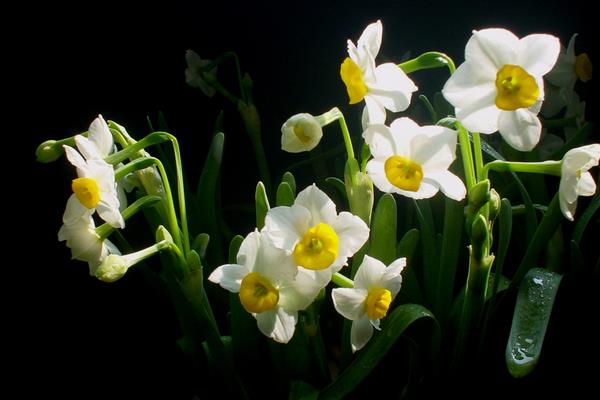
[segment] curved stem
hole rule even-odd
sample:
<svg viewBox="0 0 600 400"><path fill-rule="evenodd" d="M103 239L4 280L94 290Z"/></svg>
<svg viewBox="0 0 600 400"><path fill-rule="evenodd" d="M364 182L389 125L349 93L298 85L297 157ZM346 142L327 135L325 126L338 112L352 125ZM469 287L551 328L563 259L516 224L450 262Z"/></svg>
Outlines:
<svg viewBox="0 0 600 400"><path fill-rule="evenodd" d="M561 176L561 169L562 161L552 161L554 160L538 162L516 162L496 160L486 164L483 168L482 173L482 179L486 179L490 170L493 170L499 172L516 172L539 173L557 176Z"/></svg>
<svg viewBox="0 0 600 400"><path fill-rule="evenodd" d="M468 192L475 185L476 181L473 158L468 132L460 123L456 122L455 124L458 129L458 138L460 146L461 155L467 188Z"/></svg>
<svg viewBox="0 0 600 400"><path fill-rule="evenodd" d="M353 288L354 284L353 280L337 272L332 275L332 281L339 286L345 288Z"/></svg>

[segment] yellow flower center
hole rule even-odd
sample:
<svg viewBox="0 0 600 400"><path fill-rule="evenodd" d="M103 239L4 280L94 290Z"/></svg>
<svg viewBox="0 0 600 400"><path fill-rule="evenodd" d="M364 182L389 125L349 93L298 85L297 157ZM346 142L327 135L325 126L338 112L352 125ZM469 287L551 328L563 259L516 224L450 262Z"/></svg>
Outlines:
<svg viewBox="0 0 600 400"><path fill-rule="evenodd" d="M577 76L581 81L586 82L592 78L592 64L587 54L588 53L581 53L576 57L575 66L575 72Z"/></svg>
<svg viewBox="0 0 600 400"><path fill-rule="evenodd" d="M313 270L320 270L328 268L334 262L338 255L339 245L339 239L335 231L330 225L323 223L319 223L308 230L300 241L296 245L293 252L294 259L297 264L305 268Z"/></svg>
<svg viewBox="0 0 600 400"><path fill-rule="evenodd" d="M363 100L368 90L366 84L364 83L362 71L358 65L348 57L347 57L341 65L340 73L347 90L350 100L350 104L355 104Z"/></svg>
<svg viewBox="0 0 600 400"><path fill-rule="evenodd" d="M241 282L239 294L240 302L247 311L251 313L259 313L273 309L278 304L279 298L279 292L271 283L268 279L256 272L252 272L245 276Z"/></svg>
<svg viewBox="0 0 600 400"><path fill-rule="evenodd" d="M495 101L496 106L502 110L511 111L532 106L536 102L539 97L539 88L534 78L530 75L522 67L507 64L503 66L498 70L495 83L497 89L497 93Z"/></svg>
<svg viewBox="0 0 600 400"><path fill-rule="evenodd" d="M293 131L295 135L300 141L301 142L305 144L309 142L312 139L305 132L304 128L298 124L297 124L293 127Z"/></svg>
<svg viewBox="0 0 600 400"><path fill-rule="evenodd" d="M376 288L369 291L365 304L366 312L368 316L371 320L375 320L380 319L386 316L392 299L391 292L384 288Z"/></svg>
<svg viewBox="0 0 600 400"><path fill-rule="evenodd" d="M96 207L100 200L100 189L95 179L89 178L77 178L72 181L72 190L75 194L77 198L86 208L91 209Z"/></svg>
<svg viewBox="0 0 600 400"><path fill-rule="evenodd" d="M395 186L403 190L415 192L419 190L423 175L422 166L405 157L395 155L388 158L385 163L384 167L387 179Z"/></svg>

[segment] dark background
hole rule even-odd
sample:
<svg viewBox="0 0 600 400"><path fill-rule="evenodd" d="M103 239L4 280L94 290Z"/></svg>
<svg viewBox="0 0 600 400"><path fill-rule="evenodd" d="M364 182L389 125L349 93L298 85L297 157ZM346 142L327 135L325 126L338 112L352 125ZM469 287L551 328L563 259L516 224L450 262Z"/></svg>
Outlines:
<svg viewBox="0 0 600 400"><path fill-rule="evenodd" d="M432 49L448 53L459 65L470 30L496 26L508 28L519 36L539 32L554 33L566 44L572 33L578 32L577 51L587 51L595 62L591 46L597 22L585 1L510 1L489 2L407 1L284 2L269 6L247 2L173 2L129 4L113 1L70 5L29 3L7 16L16 20L15 29L7 29L9 60L8 86L15 87L5 119L16 123L8 138L22 153L26 173L8 171L20 196L5 196L12 235L8 248L18 262L2 262L9 273L3 281L8 331L6 346L15 383L23 398L52 394L64 398L117 397L152 398L168 390L171 398L189 399L190 380L200 379L187 372L177 347L177 322L167 300L156 295L135 270L115 284L106 284L89 277L85 264L69 260L69 250L55 240L69 188L70 167L63 159L49 165L35 164L34 149L42 140L69 136L85 130L98 112L124 125L138 138L148 132L146 117L156 120L158 110L164 112L171 131L181 140L186 173L195 177L204 160L215 117L220 109L226 109L226 141L224 179L225 193L243 203L251 203L257 176L247 140L233 109L221 97L208 101L199 90L187 87L184 80L185 50L191 48L206 58L213 58L225 50L237 51L244 71L249 72L255 82L254 98L262 116L264 141L274 178L304 156L288 155L279 150L280 125L297 111L318 114L336 105L345 110L351 129L359 129L357 109L348 107L344 88L339 78L339 64L346 55L346 38L356 41L367 24L381 18L384 28L383 45L378 61L399 60L409 50L413 56ZM566 389L592 388L591 371L582 365L589 360L597 372L598 332L588 322L599 314L587 292L597 290L593 284L566 283L559 296L538 370L518 383L504 376L502 350L497 355L498 390L517 398L525 391L551 393L556 384ZM421 92L430 93L439 89L448 75L443 70L416 73L413 77ZM252 215L230 221L243 235L252 228ZM588 119L597 121L593 96L588 96ZM233 70L223 69L219 76L232 76ZM300 183L309 184L310 173Z"/></svg>

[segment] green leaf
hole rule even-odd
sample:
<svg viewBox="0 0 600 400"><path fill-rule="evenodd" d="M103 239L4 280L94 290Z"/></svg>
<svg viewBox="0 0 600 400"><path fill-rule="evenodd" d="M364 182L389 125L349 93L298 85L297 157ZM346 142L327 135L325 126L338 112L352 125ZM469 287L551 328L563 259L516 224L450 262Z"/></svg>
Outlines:
<svg viewBox="0 0 600 400"><path fill-rule="evenodd" d="M223 241L219 226L221 218L218 189L224 142L224 133L218 133L214 135L197 187L196 201L192 203L194 208L193 212L195 217L190 227L193 232L205 232L210 236L211 244L207 250L210 265L218 265L217 260L223 255Z"/></svg>
<svg viewBox="0 0 600 400"><path fill-rule="evenodd" d="M204 233L199 233L196 237L192 243L191 248L197 252L201 259L205 257L207 248L210 240L210 236L208 234Z"/></svg>
<svg viewBox="0 0 600 400"><path fill-rule="evenodd" d="M405 330L416 321L422 318L429 318L436 322L434 328L437 328L437 323L432 313L423 306L415 304L404 304L399 306L387 317L382 322L382 331L376 332L365 348L359 350L353 362L339 375L338 379L323 389L318 398L327 399L340 399L351 392L374 369L396 341Z"/></svg>
<svg viewBox="0 0 600 400"><path fill-rule="evenodd" d="M288 399L291 400L317 400L319 393L314 387L305 382L301 381L293 380L290 385L290 391Z"/></svg>
<svg viewBox="0 0 600 400"><path fill-rule="evenodd" d="M293 190L287 182L281 182L277 189L276 198L276 206L292 206L294 202L295 198Z"/></svg>
<svg viewBox="0 0 600 400"><path fill-rule="evenodd" d="M504 264L510 241L512 229L512 208L509 200L505 198L501 200L501 204L499 216L499 228L498 247L496 252L495 267L495 276L502 276ZM495 279L491 295L494 295L498 290L499 279Z"/></svg>
<svg viewBox="0 0 600 400"><path fill-rule="evenodd" d="M463 202L458 202L446 197L445 202L444 225L443 230L441 250L439 271L437 275L437 287L434 305L434 313L443 325L444 325L450 310L454 287L455 278L459 254L461 249L463 226L464 226L463 213Z"/></svg>
<svg viewBox="0 0 600 400"><path fill-rule="evenodd" d="M287 171L283 174L282 178L282 182L286 182L290 187L295 197L297 189L296 182L294 176L291 172Z"/></svg>
<svg viewBox="0 0 600 400"><path fill-rule="evenodd" d="M402 287L398 295L398 301L403 303L407 302L422 303L423 299L421 290L415 271L415 252L419 243L420 233L418 229L414 228L406 232L398 244L397 249L397 257L407 257L407 267L403 271L403 278Z"/></svg>
<svg viewBox="0 0 600 400"><path fill-rule="evenodd" d="M434 304L436 295L439 260L439 256L436 244L436 240L435 229L429 208L429 204L425 201L414 201L416 211L421 233L421 237L423 264L423 273L426 304Z"/></svg>
<svg viewBox="0 0 600 400"><path fill-rule="evenodd" d="M232 264L238 263L237 262L237 254L244 238L244 237L240 235L235 235L232 239L230 243L228 255L228 262Z"/></svg>
<svg viewBox="0 0 600 400"><path fill-rule="evenodd" d="M579 217L573 231L572 238L577 244L579 244L583 235L583 233L592 217L594 216L600 207L600 191L597 191L595 195L588 206L585 210Z"/></svg>
<svg viewBox="0 0 600 400"><path fill-rule="evenodd" d="M533 268L527 274L523 280L518 294L510 333L506 349L505 358L509 373L514 377L522 377L528 375L535 367L539 359L546 330L554 302L562 276L552 272L538 268Z"/></svg>
<svg viewBox="0 0 600 400"><path fill-rule="evenodd" d="M263 228L265 219L267 213L270 208L269 202L264 184L260 180L256 186L255 197L256 226L259 230Z"/></svg>
<svg viewBox="0 0 600 400"><path fill-rule="evenodd" d="M429 114L431 121L431 123L434 123L438 121L438 116L433 106L427 97L427 96L421 94L420 96L419 94L419 99L427 110Z"/></svg>
<svg viewBox="0 0 600 400"><path fill-rule="evenodd" d="M336 189L344 199L347 199L347 196L344 182L340 179L336 177L328 177L324 180Z"/></svg>
<svg viewBox="0 0 600 400"><path fill-rule="evenodd" d="M378 259L387 265L396 259L397 221L397 209L395 200L392 194L387 193L382 195L377 204L374 215L371 227L371 233L370 244L368 254Z"/></svg>

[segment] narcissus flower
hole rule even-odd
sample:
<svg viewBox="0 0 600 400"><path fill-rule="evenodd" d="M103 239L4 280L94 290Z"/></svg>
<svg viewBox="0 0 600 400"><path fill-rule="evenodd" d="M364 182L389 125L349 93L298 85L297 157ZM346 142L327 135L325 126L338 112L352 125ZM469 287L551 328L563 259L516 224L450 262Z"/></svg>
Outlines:
<svg viewBox="0 0 600 400"><path fill-rule="evenodd" d="M186 50L186 62L188 66L185 71L186 84L201 89L204 94L208 97L213 97L216 91L215 88L208 84L203 77L203 73L215 77L217 72L217 68L216 66L209 71L204 71L203 68L212 61L210 60L204 60L196 53L192 50Z"/></svg>
<svg viewBox="0 0 600 400"><path fill-rule="evenodd" d="M457 201L463 199L466 194L466 189L462 181L448 169L456 157L457 132L441 126L419 126L409 118L398 118L389 126L378 124L372 125L362 134L374 158L367 163L366 170L376 187L383 192L396 193L416 199L431 198L441 189L445 195Z"/></svg>
<svg viewBox="0 0 600 400"><path fill-rule="evenodd" d="M400 258L391 263L387 268L381 261L366 255L356 274L354 281L354 288L336 288L332 290L332 296L335 309L343 316L352 321L351 332L351 342L353 353L366 345L373 333L373 328L380 329L380 320L386 316L392 301L400 290L402 281L401 273L406 265L406 258Z"/></svg>
<svg viewBox="0 0 600 400"><path fill-rule="evenodd" d="M370 123L385 123L386 109L395 112L406 110L410 104L412 92L418 89L407 75L394 63L385 63L376 67L375 60L380 48L382 39L382 23L378 21L367 26L356 45L348 39L348 57L342 62L340 71L341 77L346 86L351 105L358 103L364 99L366 107L363 113L363 126L366 127Z"/></svg>
<svg viewBox="0 0 600 400"><path fill-rule="evenodd" d="M85 209L98 211L100 217L114 227L119 228L123 228L125 224L119 209L120 204L117 193L114 171L113 167L100 158L93 158L86 160L74 149L69 146L64 146L65 152L68 159L77 169L78 178L74 179L72 182L73 195L69 198L65 213L65 218L67 222L73 219L79 218L84 213Z"/></svg>
<svg viewBox="0 0 600 400"><path fill-rule="evenodd" d="M306 113L300 113L289 118L283 125L281 129L282 132L281 143L282 150L292 153L296 153L313 150L318 145L323 135L322 127L316 118L310 114Z"/></svg>
<svg viewBox="0 0 600 400"><path fill-rule="evenodd" d="M226 264L219 267L212 272L208 279L233 293L238 293L242 306L257 319L258 328L262 333L280 343L286 343L292 338L298 318L298 311L306 308L313 302L321 288L326 285L313 271L298 270L294 261L285 251L273 247L260 232L256 231L249 234L242 243L237 255L237 264Z"/></svg>
<svg viewBox="0 0 600 400"><path fill-rule="evenodd" d="M68 218L68 214L72 214L69 210L69 204L65 213L66 217L58 233L58 237L59 241L66 241L66 245L71 249L72 259L88 262L90 275L95 276L98 267L109 254L120 254L119 250L107 239L103 239L96 233L95 224L93 219L91 210L86 210L76 218ZM71 207L79 207L75 202L69 203Z"/></svg>
<svg viewBox="0 0 600 400"><path fill-rule="evenodd" d="M573 220L577 204L578 196L593 196L596 190L596 184L592 176L588 171L591 168L598 165L600 157L600 144L592 144L583 147L575 148L570 150L564 155L561 167L561 176L559 190L559 195L560 207L563 214L568 220Z"/></svg>
<svg viewBox="0 0 600 400"><path fill-rule="evenodd" d="M269 210L265 219L265 225L262 232L271 242L274 246L285 251L292 256L296 264L306 269L315 271L322 276L324 282L328 282L332 273L339 271L347 262L348 258L358 251L367 240L369 233L369 228L360 218L348 212L337 213L335 204L327 195L313 184L299 193L292 207L276 207Z"/></svg>
<svg viewBox="0 0 600 400"><path fill-rule="evenodd" d="M498 130L506 142L514 148L521 151L528 151L533 149L539 141L541 132L541 124L537 116L544 99L544 85L542 77L551 70L557 59L560 48L559 40L553 36L545 34L533 34L520 39L506 29L486 29L479 31L474 31L466 46L465 53L465 60L446 83L442 91L444 96L456 109L456 117L470 131L490 134Z"/></svg>
<svg viewBox="0 0 600 400"><path fill-rule="evenodd" d="M568 47L561 52L554 67L545 77L548 83L545 100L541 111L544 116L550 117L556 114L564 107L574 102L578 102L578 98L572 98L577 95L574 91L575 83L579 80L586 82L592 78L592 64L587 54L583 52L575 56L575 40L578 34L574 34L569 41Z"/></svg>

